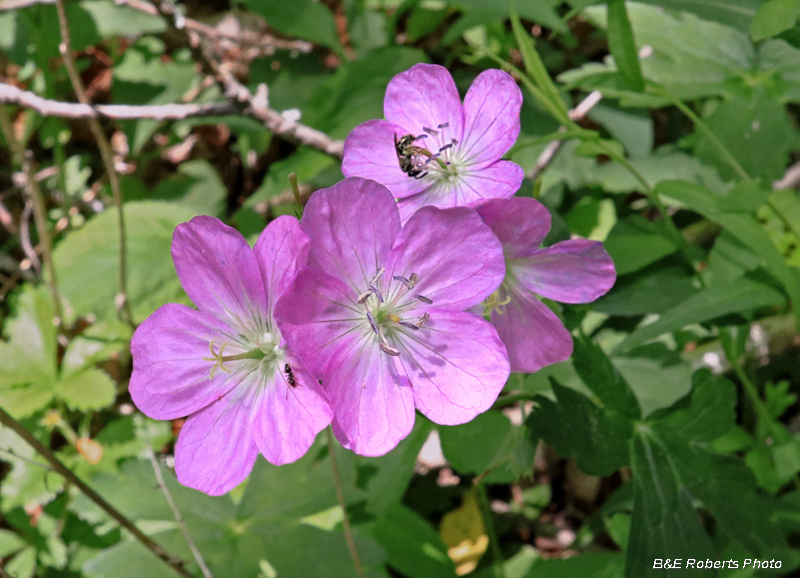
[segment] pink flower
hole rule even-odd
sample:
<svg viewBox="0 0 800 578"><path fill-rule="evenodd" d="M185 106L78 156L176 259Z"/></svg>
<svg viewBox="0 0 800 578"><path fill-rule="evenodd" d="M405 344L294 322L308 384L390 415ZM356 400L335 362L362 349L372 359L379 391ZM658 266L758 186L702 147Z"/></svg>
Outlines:
<svg viewBox="0 0 800 578"><path fill-rule="evenodd" d="M458 206L473 206L489 199L512 196L518 189L525 173L513 162L499 160L515 142L520 130L521 92L511 76L499 70L486 70L476 78L462 103L452 77L443 66L418 64L396 76L389 82L384 102L385 120L369 121L355 128L345 140L342 170L345 176L357 176L374 180L386 186L398 200L402 221L406 222L416 210L427 205L443 208Z"/></svg>
<svg viewBox="0 0 800 578"><path fill-rule="evenodd" d="M170 303L158 309L136 330L131 344L134 366L129 389L136 406L150 418L166 420L189 416L180 433L175 450L175 469L180 483L212 495L222 495L243 481L251 470L259 452L276 465L300 459L313 442L316 434L330 423L333 413L315 377L284 343L273 317L274 305L307 257L308 240L293 217L280 217L267 226L252 249L240 233L213 217L198 217L176 227L171 250L177 273L185 291L199 309Z"/></svg>
<svg viewBox="0 0 800 578"><path fill-rule="evenodd" d="M506 276L497 292L486 303L486 309L491 310L491 320L507 348L512 372L534 372L547 365L566 360L572 354L573 344L571 336L556 315L538 299L538 295L563 303L588 303L605 294L614 284L616 277L614 264L600 242L581 239L564 241L547 248L539 248L550 228L550 215L543 205L531 198L513 198L490 201L477 209L482 219L502 242L506 265Z"/></svg>
<svg viewBox="0 0 800 578"><path fill-rule="evenodd" d="M307 268L301 270L274 313L291 348L301 354L321 380L334 410L334 431L341 444L359 454L373 456L385 454L412 430L416 408L434 422L449 425L467 422L491 406L507 380L509 369L505 349L493 327L483 319L464 310L486 299L501 283L504 273L501 245L472 208L441 209L423 207L401 227L399 211L390 190L373 181L349 178L329 188L315 192L307 205L300 226L312 239Z"/></svg>

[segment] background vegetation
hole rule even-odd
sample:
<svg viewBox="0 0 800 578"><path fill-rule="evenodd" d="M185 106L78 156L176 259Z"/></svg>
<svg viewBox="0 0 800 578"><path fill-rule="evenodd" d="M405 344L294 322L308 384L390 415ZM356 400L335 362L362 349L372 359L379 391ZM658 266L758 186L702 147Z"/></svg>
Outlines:
<svg viewBox="0 0 800 578"><path fill-rule="evenodd" d="M653 559L738 560L739 570L691 571L706 576L788 575L800 565L800 362L800 217L797 114L800 101L800 0L647 0L641 3L585 0L308 0L190 1L179 7L139 0L0 0L0 295L0 555L6 575L50 577L254 577L353 576L324 436L300 462L277 469L260 459L249 481L225 497L211 498L176 484L169 455L181 422L154 422L136 412L127 393L132 328L165 301L186 302L168 254L173 227L197 214L217 215L253 239L271 218L296 210L286 177L296 172L303 197L340 179L341 140L362 121L381 117L384 90L391 77L420 61L447 65L463 92L481 70L499 66L515 75L523 88L522 135L508 156L527 171L519 196L536 196L551 210L554 225L545 245L577 235L604 241L620 276L612 292L591 305L555 307L576 338L573 358L532 375L513 375L495 408L463 427L435 427L419 416L413 434L387 456L369 460L335 448L357 549L367 575L436 578L465 574L513 578L681 576L683 571L653 569ZM747 558L781 561L780 571L742 569ZM434 428L441 442L424 446Z"/></svg>

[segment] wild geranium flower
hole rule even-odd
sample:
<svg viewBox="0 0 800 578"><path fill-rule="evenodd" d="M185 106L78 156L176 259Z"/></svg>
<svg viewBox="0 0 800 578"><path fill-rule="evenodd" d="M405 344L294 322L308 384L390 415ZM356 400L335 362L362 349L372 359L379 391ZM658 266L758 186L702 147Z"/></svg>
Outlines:
<svg viewBox="0 0 800 578"><path fill-rule="evenodd" d="M421 206L431 205L441 208L476 205L489 199L512 196L518 189L524 176L522 169L512 162L499 160L515 142L520 130L521 91L511 76L501 70L488 70L481 73L470 87L462 104L457 88L447 69L439 65L418 64L396 76L388 84L384 102L385 120L373 120L356 127L345 140L342 169L345 175L372 179L386 186L398 200L403 223Z"/></svg>
<svg viewBox="0 0 800 578"><path fill-rule="evenodd" d="M259 452L271 463L280 465L298 459L308 450L318 432L329 424L333 414L316 378L285 344L273 318L274 305L307 257L309 241L294 217L280 217L267 226L252 249L242 235L213 217L197 217L175 228L172 246L173 261L183 288L198 309L179 304L167 304L158 309L136 330L131 345L134 366L129 389L136 406L151 418L166 420L188 416L175 446L175 467L179 482L212 495L221 495L236 486L249 474Z"/></svg>
<svg viewBox="0 0 800 578"><path fill-rule="evenodd" d="M507 348L512 372L534 372L547 365L566 360L572 354L573 344L571 336L558 317L536 296L541 296L564 303L588 303L606 293L614 284L616 277L614 264L600 242L581 239L563 241L546 248L539 248L550 228L551 220L548 210L533 198L515 198L490 201L477 209L482 219L492 230L503 245L507 273L500 287L485 303L485 310Z"/></svg>
<svg viewBox="0 0 800 578"><path fill-rule="evenodd" d="M342 445L364 456L384 455L412 430L416 407L435 423L451 425L467 422L492 405L510 373L505 348L490 323L464 310L482 301L498 287L504 275L501 245L473 209L465 208L442 210L427 206L414 214L402 228L398 208L390 191L369 179L348 178L328 189L317 191L307 204L300 226L312 239L307 268L302 269L276 308L276 318L289 345L307 359L313 372L320 377L334 411L333 430Z"/></svg>

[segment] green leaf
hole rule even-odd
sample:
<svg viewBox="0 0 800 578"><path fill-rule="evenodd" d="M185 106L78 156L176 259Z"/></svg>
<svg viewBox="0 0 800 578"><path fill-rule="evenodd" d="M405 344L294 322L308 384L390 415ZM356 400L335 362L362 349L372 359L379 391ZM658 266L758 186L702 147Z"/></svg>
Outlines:
<svg viewBox="0 0 800 578"><path fill-rule="evenodd" d="M669 9L694 13L703 19L718 22L735 28L746 33L750 29L751 23L759 8L765 0L726 0L722 3L718 0L669 0ZM664 0L637 0L643 3L664 6Z"/></svg>
<svg viewBox="0 0 800 578"><path fill-rule="evenodd" d="M100 38L105 39L119 36L128 38L146 34L163 33L167 27L163 19L157 15L152 15L128 6L102 1L89 0L77 3L81 8L90 14Z"/></svg>
<svg viewBox="0 0 800 578"><path fill-rule="evenodd" d="M788 189L772 192L769 198L770 205L773 210L779 213L788 225L795 236L800 240L800 199L795 191Z"/></svg>
<svg viewBox="0 0 800 578"><path fill-rule="evenodd" d="M11 471L6 474L0 487L3 511L8 512L17 507L22 507L31 503L46 504L53 500L63 487L64 481L60 475L51 471L48 463L36 453L30 445L10 429L0 426L0 449L6 450L1 455L3 461L11 466ZM34 424L25 422L24 426L29 427Z"/></svg>
<svg viewBox="0 0 800 578"><path fill-rule="evenodd" d="M140 322L157 308L165 303L182 299L182 294L170 256L170 249L173 230L180 223L192 218L196 212L183 206L160 202L132 202L124 204L128 245L127 249L128 299L133 309L135 319ZM81 229L72 233L55 248L54 259L60 290L69 302L76 315L94 314L99 318L115 316L115 297L118 292L117 280L119 263L117 217L115 209L108 209L92 219Z"/></svg>
<svg viewBox="0 0 800 578"><path fill-rule="evenodd" d="M534 399L538 405L526 422L533 436L540 437L553 446L558 454L563 457L574 457L580 470L590 475L607 476L628 463L627 441L633 432L631 422L613 411L600 408L582 394L559 384L555 380L551 380L558 403L539 395Z"/></svg>
<svg viewBox="0 0 800 578"><path fill-rule="evenodd" d="M779 34L794 27L797 21L798 11L800 8L800 0L769 0L761 6L752 21L750 29L751 38L756 41L763 40Z"/></svg>
<svg viewBox="0 0 800 578"><path fill-rule="evenodd" d="M515 5L512 5L510 17L513 30L526 70L549 104L548 109L553 112L556 119L564 125L572 124L569 118L567 108L556 86L550 76L535 47L532 39L520 22Z"/></svg>
<svg viewBox="0 0 800 578"><path fill-rule="evenodd" d="M603 553L587 553L565 559L556 559L542 560L535 562L523 578L573 578L577 577L586 578L622 578L624 571L624 563L623 554L616 552L605 552Z"/></svg>
<svg viewBox="0 0 800 578"><path fill-rule="evenodd" d="M625 0L608 0L608 23L607 32L610 51L622 76L632 90L639 92L644 91L644 81L639 63L638 53L626 7Z"/></svg>
<svg viewBox="0 0 800 578"><path fill-rule="evenodd" d="M626 560L626 578L670 577L675 570L654 567L657 559L711 559L715 558L712 544L692 506L691 496L682 485L672 466L670 452L645 428L639 428L631 443L631 462L634 486L634 503Z"/></svg>
<svg viewBox="0 0 800 578"><path fill-rule="evenodd" d="M55 395L61 399L72 409L80 411L89 411L102 409L113 403L116 395L115 383L104 371L97 369L88 369L82 372L77 373L57 382L55 386Z"/></svg>
<svg viewBox="0 0 800 578"><path fill-rule="evenodd" d="M667 234L665 229L637 215L618 221L604 242L604 247L612 258L618 275L624 275L638 270L675 252L677 248Z"/></svg>
<svg viewBox="0 0 800 578"><path fill-rule="evenodd" d="M686 266L658 264L654 264L616 280L616 284L608 294L595 301L592 306L595 311L622 316L635 316L648 313L664 313L697 293L697 289L693 286L691 277L687 273Z"/></svg>
<svg viewBox="0 0 800 578"><path fill-rule="evenodd" d="M604 405L631 419L637 419L641 417L641 411L636 398L622 375L616 370L611 361L597 344L588 337L582 335L574 339L573 364L578 374L582 380Z"/></svg>
<svg viewBox="0 0 800 578"><path fill-rule="evenodd" d="M497 411L489 411L479 415L474 419L466 424L455 426L438 426L439 434L444 455L456 471L464 473L480 474L496 466L509 450L512 439L512 424L505 415Z"/></svg>
<svg viewBox="0 0 800 578"><path fill-rule="evenodd" d="M325 5L311 0L300 0L284 3L276 3L270 0L243 0L244 4L252 11L261 15L266 19L270 27L290 37L301 38L341 51L341 47L336 32L336 26L333 14Z"/></svg>
<svg viewBox="0 0 800 578"><path fill-rule="evenodd" d="M716 286L700 291L677 306L665 312L657 321L638 328L619 344L616 351L621 351L636 346L667 332L678 330L692 323L701 323L727 314L748 312L758 308L785 304L786 298L781 292L766 284L745 277L738 280L734 286Z"/></svg>
<svg viewBox="0 0 800 578"><path fill-rule="evenodd" d="M378 522L372 532L377 541L386 549L389 564L404 574L416 578L456 577L454 564L447 554L447 550L438 533L427 521L414 511L398 504L388 509Z"/></svg>
<svg viewBox="0 0 800 578"><path fill-rule="evenodd" d="M223 216L228 191L214 167L206 161L198 159L185 162L180 165L177 173L161 181L150 199L167 200L189 207L197 214Z"/></svg>
<svg viewBox="0 0 800 578"><path fill-rule="evenodd" d="M10 413L16 417L24 417L46 406L52 399L54 383L57 375L56 362L56 332L53 320L55 316L50 294L44 286L36 288L28 284L17 295L14 305L14 316L6 320L5 331L8 338L6 342L0 341L0 404Z"/></svg>

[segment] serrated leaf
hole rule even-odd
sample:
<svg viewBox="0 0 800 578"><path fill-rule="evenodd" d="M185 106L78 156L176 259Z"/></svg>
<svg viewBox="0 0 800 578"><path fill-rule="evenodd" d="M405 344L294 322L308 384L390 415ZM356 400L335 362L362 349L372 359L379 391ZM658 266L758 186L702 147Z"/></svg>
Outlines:
<svg viewBox="0 0 800 578"><path fill-rule="evenodd" d="M628 463L627 441L632 434L632 426L630 421L613 411L601 409L581 393L562 386L551 379L553 390L557 398L557 403L539 395L535 399L538 406L528 418L526 422L533 436L540 437L553 446L558 454L563 457L575 457L578 466L584 473L601 476L609 475Z"/></svg>
<svg viewBox="0 0 800 578"><path fill-rule="evenodd" d="M160 202L132 202L124 204L128 243L127 251L128 299L133 309L135 319L140 322L157 308L167 302L180 300L182 293L170 256L170 249L173 230L180 223L192 218L196 212L182 206ZM92 219L81 229L70 234L55 250L54 258L60 289L77 315L95 314L99 318L115 316L115 297L118 291L117 282L119 262L117 217L115 209L108 209Z"/></svg>
<svg viewBox="0 0 800 578"><path fill-rule="evenodd" d="M621 351L641 344L662 334L680 329L692 323L699 323L732 313L746 313L758 308L781 305L786 301L785 295L773 287L743 276L734 286L716 286L702 290L666 312L656 321L635 330L617 346L616 351Z"/></svg>
<svg viewBox="0 0 800 578"><path fill-rule="evenodd" d="M66 403L72 409L80 411L92 411L101 409L110 405L114 401L116 394L115 383L104 371L97 369L89 369L73 374L57 382L55 386L55 395Z"/></svg>
<svg viewBox="0 0 800 578"><path fill-rule="evenodd" d="M593 303L592 307L595 311L622 316L635 316L648 313L664 314L680 303L690 298L698 292L684 266L658 264L654 264L618 279L611 291Z"/></svg>
<svg viewBox="0 0 800 578"><path fill-rule="evenodd" d="M618 221L604 242L604 247L612 258L618 275L624 275L634 272L675 252L677 248L670 238L665 233L661 234L653 228L651 223L636 215L635 219L630 217L622 221Z"/></svg>
<svg viewBox="0 0 800 578"><path fill-rule="evenodd" d="M581 335L574 339L574 347L572 359L576 371L584 383L598 398L604 405L631 419L637 419L641 417L641 410L637 400L625 379L616 369L609 358L597 344L588 337Z"/></svg>
<svg viewBox="0 0 800 578"><path fill-rule="evenodd" d="M639 63L638 53L626 7L625 0L608 0L608 19L607 32L610 51L622 75L629 87L635 91L640 92L644 91L644 81Z"/></svg>

